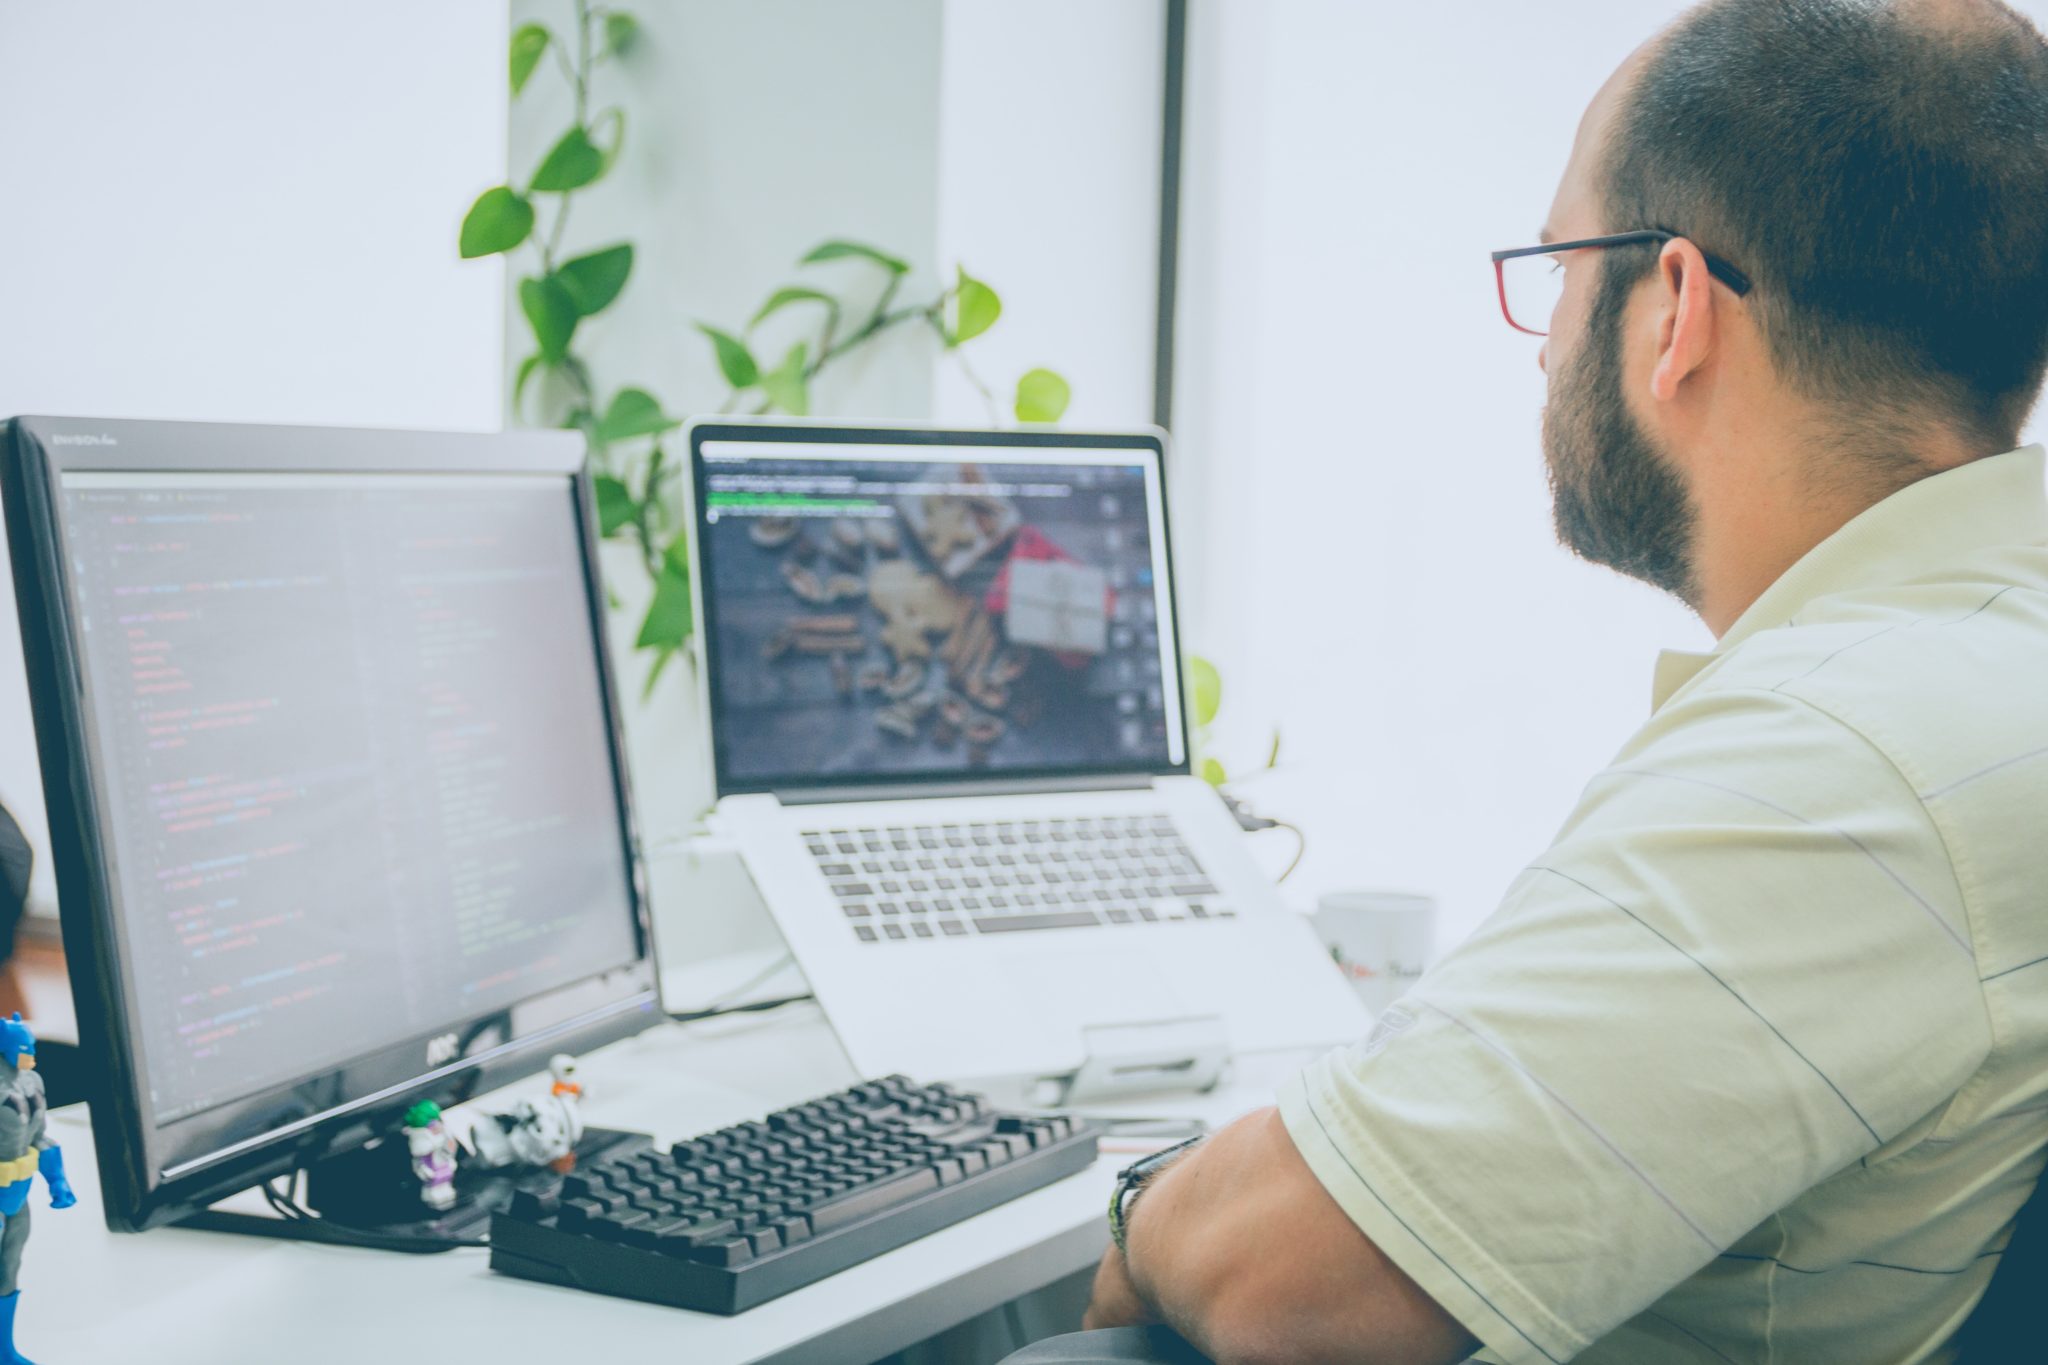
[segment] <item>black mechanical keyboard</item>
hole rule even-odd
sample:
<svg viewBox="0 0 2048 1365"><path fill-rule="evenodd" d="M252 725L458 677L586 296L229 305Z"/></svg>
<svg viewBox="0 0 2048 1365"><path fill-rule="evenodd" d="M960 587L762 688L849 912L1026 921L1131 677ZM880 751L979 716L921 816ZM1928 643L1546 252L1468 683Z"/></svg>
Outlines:
<svg viewBox="0 0 2048 1365"><path fill-rule="evenodd" d="M565 1177L554 1192L521 1192L490 1224L490 1266L511 1275L711 1313L735 1314L1087 1168L1097 1156L1098 1128L1067 1117L996 1112L980 1095L892 1076L659 1150L628 1144Z"/></svg>
<svg viewBox="0 0 2048 1365"><path fill-rule="evenodd" d="M827 880L854 937L865 943L909 942L1010 932L1236 917L1164 812L1153 814L805 830L807 852Z"/></svg>

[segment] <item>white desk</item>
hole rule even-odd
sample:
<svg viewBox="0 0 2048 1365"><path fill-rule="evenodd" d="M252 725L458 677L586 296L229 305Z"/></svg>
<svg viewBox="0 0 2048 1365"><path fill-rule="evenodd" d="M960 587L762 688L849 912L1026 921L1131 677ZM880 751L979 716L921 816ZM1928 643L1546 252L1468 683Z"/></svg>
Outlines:
<svg viewBox="0 0 2048 1365"><path fill-rule="evenodd" d="M733 1318L704 1315L520 1280L490 1272L482 1249L420 1257L175 1229L127 1237L107 1232L101 1214L90 1132L82 1107L53 1113L52 1134L63 1146L80 1202L71 1210L50 1213L38 1181L17 1338L25 1354L49 1365L223 1365L411 1360L546 1362L591 1359L721 1365L766 1361L827 1365L873 1361L1093 1264L1107 1243L1104 1211L1114 1173L1131 1157L1107 1153L1089 1170ZM851 1085L856 1078L814 1007L653 1030L581 1058L591 1123L650 1131L664 1143ZM1224 1095L1124 1106L1145 1113L1198 1113L1214 1122L1269 1101L1272 1081L1296 1060L1273 1058Z"/></svg>

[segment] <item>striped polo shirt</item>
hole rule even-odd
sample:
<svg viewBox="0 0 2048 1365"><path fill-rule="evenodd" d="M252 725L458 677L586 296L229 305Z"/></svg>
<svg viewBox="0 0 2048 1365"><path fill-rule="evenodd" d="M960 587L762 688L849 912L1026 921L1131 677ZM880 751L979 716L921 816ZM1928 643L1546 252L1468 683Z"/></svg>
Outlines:
<svg viewBox="0 0 2048 1365"><path fill-rule="evenodd" d="M2032 446L1926 478L1867 510L1798 562L1705 655L1668 654L1659 662L1653 715L1586 790L1554 844L1519 874L1496 913L1382 1016L1368 1039L1316 1062L1282 1092L1282 1120L1320 1181L1367 1235L1503 1362L1876 1362L1940 1360L1987 1284L2048 1143L2048 516L2042 447Z"/></svg>

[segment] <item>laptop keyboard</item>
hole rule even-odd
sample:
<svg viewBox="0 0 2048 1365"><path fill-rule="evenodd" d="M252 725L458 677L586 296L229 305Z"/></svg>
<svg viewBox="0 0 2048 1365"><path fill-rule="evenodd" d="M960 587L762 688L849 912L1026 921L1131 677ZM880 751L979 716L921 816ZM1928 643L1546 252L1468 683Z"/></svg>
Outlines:
<svg viewBox="0 0 2048 1365"><path fill-rule="evenodd" d="M803 831L802 838L857 940L868 943L903 942L1035 930L1235 918L1167 815L1150 815L878 826Z"/></svg>

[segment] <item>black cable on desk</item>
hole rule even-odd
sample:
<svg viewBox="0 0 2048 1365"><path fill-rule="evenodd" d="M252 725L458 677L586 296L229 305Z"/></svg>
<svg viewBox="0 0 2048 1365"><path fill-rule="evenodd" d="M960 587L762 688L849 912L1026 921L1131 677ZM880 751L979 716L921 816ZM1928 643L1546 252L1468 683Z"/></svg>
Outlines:
<svg viewBox="0 0 2048 1365"><path fill-rule="evenodd" d="M806 993L738 1004L717 1006L693 1011L669 1012L668 1017L674 1022L689 1023L729 1015L770 1011L794 1004L815 1001L815 994Z"/></svg>
<svg viewBox="0 0 2048 1365"><path fill-rule="evenodd" d="M316 1214L298 1202L289 1190L279 1190L275 1184L267 1182L258 1187L265 1201L280 1218L305 1227L309 1231L302 1240L411 1254L435 1254L460 1249L488 1248L487 1240L471 1238L402 1236L344 1224ZM224 1215L244 1219L250 1215Z"/></svg>

